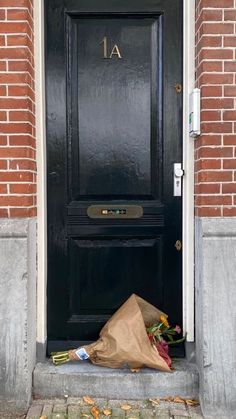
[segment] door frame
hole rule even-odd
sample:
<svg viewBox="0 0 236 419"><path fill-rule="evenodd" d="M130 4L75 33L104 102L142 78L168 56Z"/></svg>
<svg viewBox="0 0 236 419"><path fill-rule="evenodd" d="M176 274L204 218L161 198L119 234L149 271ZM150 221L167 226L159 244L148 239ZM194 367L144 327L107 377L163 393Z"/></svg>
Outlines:
<svg viewBox="0 0 236 419"><path fill-rule="evenodd" d="M184 87L183 92L183 166L185 173L183 180L183 220L182 224L183 250L182 256L183 270L183 329L187 334L187 342L194 342L194 144L193 139L189 137L188 125L189 105L189 95L194 87L194 57L195 35L195 0L183 0L183 83ZM44 358L46 351L47 329L47 299L46 295L47 273L47 213L46 190L47 186L46 179L46 149L45 98L45 78L44 74L45 68L44 34L44 0L39 0L34 4L35 66L35 91L36 113L37 163L38 175L37 179L38 205L37 266L38 275L37 280L37 336L38 358Z"/></svg>

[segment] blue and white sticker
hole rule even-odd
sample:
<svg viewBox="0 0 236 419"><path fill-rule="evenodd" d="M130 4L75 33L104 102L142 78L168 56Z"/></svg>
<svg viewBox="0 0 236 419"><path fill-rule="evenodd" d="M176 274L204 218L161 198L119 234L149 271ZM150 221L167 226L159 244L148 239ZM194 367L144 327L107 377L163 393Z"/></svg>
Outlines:
<svg viewBox="0 0 236 419"><path fill-rule="evenodd" d="M85 348L82 347L78 349L77 350L75 353L80 360L85 360L89 358L89 356L85 349Z"/></svg>

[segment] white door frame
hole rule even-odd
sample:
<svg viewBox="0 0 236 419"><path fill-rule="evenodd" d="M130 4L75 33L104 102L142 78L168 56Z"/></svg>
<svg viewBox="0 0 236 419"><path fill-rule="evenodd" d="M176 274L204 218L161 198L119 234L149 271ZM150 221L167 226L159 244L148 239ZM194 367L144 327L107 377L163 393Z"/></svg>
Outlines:
<svg viewBox="0 0 236 419"><path fill-rule="evenodd" d="M188 129L189 99L189 94L194 86L194 70L195 0L183 0L184 31L183 48L183 162L183 166L185 173L183 183L183 328L187 335L187 341L194 341L194 149L193 140L189 138ZM34 2L34 13L35 55L36 113L36 133L38 180L37 179L38 203L38 234L37 238L38 260L37 299L37 343L45 348L47 336L47 313L46 306L47 302L46 293L47 269L47 217L46 194L46 137L45 114L45 78L44 73L45 69L44 32L44 0L38 0Z"/></svg>

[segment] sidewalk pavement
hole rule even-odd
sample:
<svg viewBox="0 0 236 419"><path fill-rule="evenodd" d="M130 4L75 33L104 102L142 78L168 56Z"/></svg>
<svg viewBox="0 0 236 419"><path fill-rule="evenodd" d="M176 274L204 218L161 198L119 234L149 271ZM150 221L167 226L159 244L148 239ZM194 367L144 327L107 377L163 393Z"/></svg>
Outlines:
<svg viewBox="0 0 236 419"><path fill-rule="evenodd" d="M106 418L117 419L150 419L154 418L163 419L185 419L189 418L196 419L202 419L203 417L199 406L190 406L184 403L178 403L166 401L160 401L159 399L143 400L136 401L132 400L111 400L91 398L87 402L80 398L69 397L65 396L64 398L54 399L39 399L33 401L26 415L18 416L3 416L0 414L1 419L49 419L102 419Z"/></svg>

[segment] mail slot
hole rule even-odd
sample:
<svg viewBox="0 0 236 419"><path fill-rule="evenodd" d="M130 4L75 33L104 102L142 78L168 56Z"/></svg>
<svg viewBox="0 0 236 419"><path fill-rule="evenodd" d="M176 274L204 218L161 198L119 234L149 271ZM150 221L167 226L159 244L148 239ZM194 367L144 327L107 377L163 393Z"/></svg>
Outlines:
<svg viewBox="0 0 236 419"><path fill-rule="evenodd" d="M143 210L142 206L134 205L118 205L120 206L112 205L92 205L88 207L87 211L87 215L91 218L114 219L134 219L141 218L143 215Z"/></svg>

